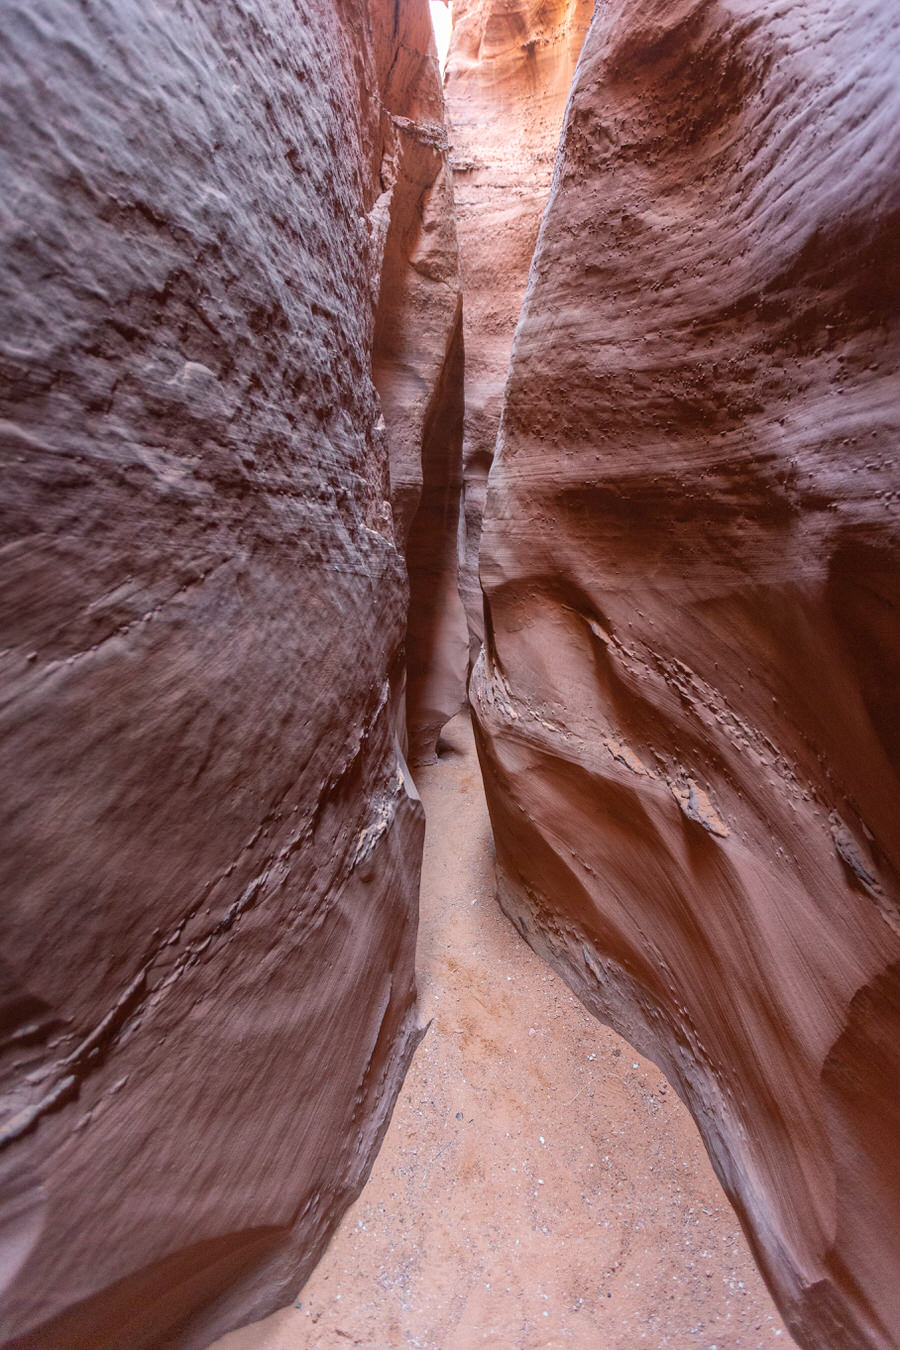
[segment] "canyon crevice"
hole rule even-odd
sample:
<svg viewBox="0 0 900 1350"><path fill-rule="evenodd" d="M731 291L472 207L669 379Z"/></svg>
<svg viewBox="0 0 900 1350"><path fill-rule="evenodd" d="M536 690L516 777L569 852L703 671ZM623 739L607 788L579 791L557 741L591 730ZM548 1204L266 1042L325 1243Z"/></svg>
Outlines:
<svg viewBox="0 0 900 1350"><path fill-rule="evenodd" d="M465 369L465 418L459 584L469 625L471 659L474 664L484 636L482 595L478 575L478 553L487 481L497 438L512 344L557 153L564 110L577 58L590 20L594 0L518 0L505 6L480 0L454 0L452 37L445 78L448 115L452 128L455 205L464 293Z"/></svg>
<svg viewBox="0 0 900 1350"><path fill-rule="evenodd" d="M459 0L443 88L426 0L90 0L8 0L0 49L2 580L0 1039L0 1345L10 1350L195 1350L292 1299L367 1178L422 1031L414 959L425 818L408 762L439 783L442 726L470 700L496 851L500 908L587 1007L658 1065L688 1108L785 1321L804 1350L895 1350L900 1341L900 720L900 473L897 466L900 19L886 0L507 0Z"/></svg>

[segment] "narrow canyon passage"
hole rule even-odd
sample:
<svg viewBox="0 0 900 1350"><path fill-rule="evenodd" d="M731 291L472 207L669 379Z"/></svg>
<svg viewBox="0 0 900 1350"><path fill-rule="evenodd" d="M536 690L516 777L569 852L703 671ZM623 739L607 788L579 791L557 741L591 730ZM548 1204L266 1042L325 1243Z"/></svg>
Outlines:
<svg viewBox="0 0 900 1350"><path fill-rule="evenodd" d="M438 60L428 0L8 0L0 49L0 462L0 1350L478 1350L765 1350L900 1350L900 406L900 4L882 0L434 0L449 45Z"/></svg>
<svg viewBox="0 0 900 1350"><path fill-rule="evenodd" d="M556 975L525 944L495 905L493 846L470 723L460 715L445 730L441 759L417 774L427 817L417 968L421 1011L431 1024L409 1071L371 1177L294 1306L218 1342L216 1350L329 1350L346 1343L369 1349L470 1350L487 1344L509 1350L629 1350L637 1344L681 1350L753 1350L792 1343L757 1271L687 1112L655 1067L587 1013Z"/></svg>

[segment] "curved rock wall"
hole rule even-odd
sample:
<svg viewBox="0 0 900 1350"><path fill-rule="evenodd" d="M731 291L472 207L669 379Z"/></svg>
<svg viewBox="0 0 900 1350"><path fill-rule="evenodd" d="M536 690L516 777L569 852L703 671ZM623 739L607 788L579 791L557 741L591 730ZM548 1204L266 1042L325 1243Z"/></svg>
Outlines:
<svg viewBox="0 0 900 1350"><path fill-rule="evenodd" d="M218 1332L287 1300L365 1176L416 1037L413 963L423 816L400 753L407 579L391 512L387 437L372 374L382 262L394 210L381 172L399 143L440 139L442 100L425 1L246 4L34 0L5 6L2 117L2 556L2 1006L0 1214L4 1262L0 1344L35 1350L205 1344ZM418 394L424 407L443 396L441 374L458 314L452 295Z"/></svg>
<svg viewBox="0 0 900 1350"><path fill-rule="evenodd" d="M381 398L390 448L391 491L395 532L409 564L410 598L406 656L409 756L412 763L433 761L440 728L464 706L468 659L466 622L459 593L456 555L462 471L463 350L462 303L448 140L437 66L430 64L429 103L392 118L380 174L382 192L377 208L385 235L374 345L374 378ZM432 34L425 5L408 13L411 21L418 17L416 41L427 50ZM395 64L391 71L397 97L407 99L418 83Z"/></svg>
<svg viewBox="0 0 900 1350"><path fill-rule="evenodd" d="M446 96L452 136L457 225L465 300L464 326L466 359L463 510L460 535L460 585L468 620L472 661L483 640L482 598L478 577L478 549L488 473L494 453L514 331L520 313L541 215L547 200L572 75L591 16L592 0L454 0L452 41L446 71Z"/></svg>
<svg viewBox="0 0 900 1350"><path fill-rule="evenodd" d="M900 477L897 394L900 19L893 4L769 0L611 0L599 6L582 56L516 342L480 552L489 635L471 684L507 911L589 1005L660 1063L689 1105L798 1342L818 1350L888 1350L900 1342L900 954L897 691L900 686Z"/></svg>

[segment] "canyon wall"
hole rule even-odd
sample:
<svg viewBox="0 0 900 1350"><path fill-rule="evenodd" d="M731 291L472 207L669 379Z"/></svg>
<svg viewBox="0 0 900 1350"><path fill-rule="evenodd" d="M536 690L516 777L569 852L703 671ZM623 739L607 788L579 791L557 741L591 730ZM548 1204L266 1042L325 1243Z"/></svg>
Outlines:
<svg viewBox="0 0 900 1350"><path fill-rule="evenodd" d="M290 1298L367 1172L417 1036L413 969L423 816L402 756L407 584L402 548L429 486L432 543L440 556L455 548L459 434L430 425L459 419L458 263L447 201L442 96L425 0L249 3L11 0L4 10L2 121L2 597L2 1107L0 1202L3 1259L0 1343L20 1350L204 1345L217 1333ZM419 366L402 408L383 380L386 355L398 345L382 277L395 276L402 253L433 287L417 299ZM460 619L455 690L441 687L450 713L461 700L466 648ZM426 643L431 617L412 614L410 646ZM431 202L417 229L409 204Z"/></svg>
<svg viewBox="0 0 900 1350"><path fill-rule="evenodd" d="M406 652L408 750L411 763L433 762L441 726L464 707L468 662L467 627L458 588L456 549L462 478L463 366L462 300L447 130L427 4L397 6L406 30L400 46L388 24L384 32L396 49L383 51L382 67L389 72L386 105L404 111L394 117L380 172L383 195L376 207L384 237L373 355L375 383L380 395L389 436L391 489L395 535L408 563L410 597ZM430 52L426 82L416 66L421 51Z"/></svg>
<svg viewBox="0 0 900 1350"><path fill-rule="evenodd" d="M658 1062L688 1104L797 1342L817 1350L889 1350L900 1342L900 909L900 736L900 480L897 391L900 17L887 0L860 7L843 0L610 0L599 5L582 55L515 345L480 549L488 636L470 687L497 844L502 906L593 1010Z"/></svg>
<svg viewBox="0 0 900 1350"><path fill-rule="evenodd" d="M594 4L589 0L453 0L454 27L445 80L448 114L451 126L457 222L465 301L464 325L466 360L463 506L460 535L460 585L468 620L473 662L483 639L482 599L478 576L478 549L488 474L495 448L514 332L522 304L542 211L546 203L572 77Z"/></svg>

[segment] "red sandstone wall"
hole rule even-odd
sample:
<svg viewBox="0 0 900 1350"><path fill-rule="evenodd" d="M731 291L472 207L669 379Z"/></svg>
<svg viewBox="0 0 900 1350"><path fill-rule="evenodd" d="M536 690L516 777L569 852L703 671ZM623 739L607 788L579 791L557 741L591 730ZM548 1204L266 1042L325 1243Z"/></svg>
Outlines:
<svg viewBox="0 0 900 1350"><path fill-rule="evenodd" d="M7 5L4 17L2 250L2 759L3 869L0 1211L4 1250L0 1344L36 1350L206 1344L218 1331L274 1308L291 1295L366 1174L416 1037L413 963L423 816L400 753L408 581L391 511L388 454L392 431L371 379L382 262L395 207L382 171L402 140L439 141L442 103L425 4L245 4L32 0ZM451 297L417 396L429 408L438 397L458 305Z"/></svg>
<svg viewBox="0 0 900 1350"><path fill-rule="evenodd" d="M446 75L446 95L452 138L456 215L465 299L463 322L466 354L463 515L460 536L460 584L469 623L471 656L474 661L483 637L482 601L478 575L478 549L488 472L494 454L514 332L520 312L542 212L547 200L572 75L593 9L592 0L455 0L453 34Z"/></svg>
<svg viewBox="0 0 900 1350"><path fill-rule="evenodd" d="M384 234L374 346L374 377L382 402L390 451L391 495L396 536L408 562L411 594L406 649L409 756L412 763L433 761L440 727L464 706L467 671L467 629L458 587L456 550L462 473L463 354L462 301L448 139L437 66L429 65L428 104L416 110L418 118L393 116L378 179L383 189L375 210ZM408 12L416 45L431 51L430 19L425 5ZM391 75L399 98L418 86L395 62Z"/></svg>
<svg viewBox="0 0 900 1350"><path fill-rule="evenodd" d="M491 476L480 561L490 627L472 689L497 845L503 906L592 1008L658 1061L688 1103L798 1342L818 1350L888 1350L900 1342L900 911L898 905L900 570L897 378L900 20L892 3L611 0L598 6L579 69L513 356L497 461Z"/></svg>

